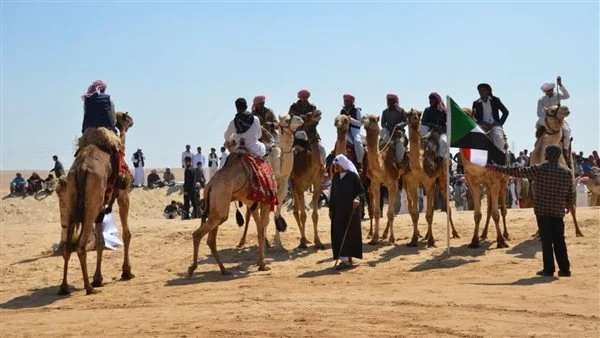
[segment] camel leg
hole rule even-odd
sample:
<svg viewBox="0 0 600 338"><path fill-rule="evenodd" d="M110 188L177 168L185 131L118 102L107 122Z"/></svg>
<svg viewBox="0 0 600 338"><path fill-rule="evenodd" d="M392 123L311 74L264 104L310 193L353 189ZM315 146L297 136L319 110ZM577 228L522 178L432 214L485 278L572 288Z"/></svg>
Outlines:
<svg viewBox="0 0 600 338"><path fill-rule="evenodd" d="M226 269L222 263L221 257L220 256L218 252L216 243L218 231L218 226L215 226L209 233L207 239L207 244L209 247L211 251L211 253L215 259L219 267L222 274L225 275L230 275L230 272Z"/></svg>
<svg viewBox="0 0 600 338"><path fill-rule="evenodd" d="M97 261L96 268L92 284L93 287L101 287L102 285L103 279L101 271L102 256L105 244L103 233L103 223L95 223L96 239L96 243Z"/></svg>
<svg viewBox="0 0 600 338"><path fill-rule="evenodd" d="M315 249L320 250L325 249L325 247L320 240L318 233L318 200L321 194L322 190L320 179L313 183L313 191L312 200L311 204L313 208L312 213L312 218L314 233L314 237ZM318 176L321 177L323 176Z"/></svg>
<svg viewBox="0 0 600 338"><path fill-rule="evenodd" d="M505 241L499 225L500 214L499 211L499 199L494 197L495 198L491 198L492 210L491 209L492 217L494 222L497 235L497 248L505 248L509 247ZM506 186L502 186L498 187L497 184L494 188L490 188L492 196L501 196L500 189L506 189ZM501 201L505 204L505 200Z"/></svg>
<svg viewBox="0 0 600 338"><path fill-rule="evenodd" d="M576 208L573 204L573 206L571 206L570 211L571 214L574 222L576 234L576 237L584 237L583 233L581 232L577 222L576 215Z"/></svg>
<svg viewBox="0 0 600 338"><path fill-rule="evenodd" d="M294 211L293 213L299 228L300 233L301 237L300 242L298 248L304 249L307 248L308 241L305 235L305 227L307 215L306 214L305 203L303 193L302 191L297 191L295 188L294 193Z"/></svg>
<svg viewBox="0 0 600 338"><path fill-rule="evenodd" d="M265 238L265 230L268 224L269 220L270 208L268 204L261 204L260 209L260 217L257 223L258 245L258 260L257 264L259 268L259 271L267 271L271 269L266 265L265 260L265 247L266 243Z"/></svg>
<svg viewBox="0 0 600 338"><path fill-rule="evenodd" d="M419 235L418 226L418 220L419 216L418 207L418 200L417 191L418 187L413 186L409 186L405 181L404 186L406 187L409 212L410 213L413 225L413 233L411 241L408 244L409 247L416 247L418 244Z"/></svg>
<svg viewBox="0 0 600 338"><path fill-rule="evenodd" d="M278 198L279 204L276 208L275 215L276 219L281 217L281 210L285 197L288 187L287 176L285 179L278 181ZM274 244L275 248L278 248L284 251L288 251L283 247L280 236L279 230L276 229L275 237L274 240Z"/></svg>
<svg viewBox="0 0 600 338"><path fill-rule="evenodd" d="M120 192L118 197L117 202L119 206L119 214L122 228L123 232L124 252L124 259L122 267L122 273L121 278L124 280L130 280L136 276L131 272L131 266L129 257L130 243L132 237L128 222L129 204L129 192L124 190L125 191Z"/></svg>
<svg viewBox="0 0 600 338"><path fill-rule="evenodd" d="M492 200L493 198L491 192L491 188L487 186L487 193L486 197L487 201L487 207L486 220L484 228L482 232L481 237L482 240L486 240L488 235L489 224L492 216Z"/></svg>
<svg viewBox="0 0 600 338"><path fill-rule="evenodd" d="M480 224L482 216L481 209L481 191L479 188L479 184L474 181L470 175L466 175L467 184L472 194L473 201L474 207L474 217L475 227L474 232L471 243L468 246L471 248L478 248L480 244L479 229Z"/></svg>
<svg viewBox="0 0 600 338"><path fill-rule="evenodd" d="M448 188L441 188L446 186L446 176L442 176L442 178L438 180L441 195L444 202L445 204L448 200ZM448 214L448 216L452 233L452 238L460 238L454 226L453 220L452 217L452 213L450 205L446 205L446 211Z"/></svg>
<svg viewBox="0 0 600 338"><path fill-rule="evenodd" d="M379 243L379 231L380 211L379 207L380 197L380 186L381 186L380 182L372 181L370 189L372 193L374 199L374 203L376 207L373 214L371 219L374 220L374 226L371 241L367 244L374 245Z"/></svg>
<svg viewBox="0 0 600 338"><path fill-rule="evenodd" d="M428 230L426 235L427 243L427 247L435 247L435 241L432 230L432 225L434 209L433 205L434 201L435 188L435 184L430 184L426 189L427 198L426 215L426 220L428 224Z"/></svg>
<svg viewBox="0 0 600 338"><path fill-rule="evenodd" d="M67 288L69 287L67 281L68 269L68 265L70 258L71 253L70 248L71 238L68 238L63 247L63 255L64 263L63 274L63 278L58 294L61 295L69 295L70 293L69 289Z"/></svg>
<svg viewBox="0 0 600 338"><path fill-rule="evenodd" d="M386 229L389 228L390 234L389 239L390 243L395 243L395 239L393 226L395 214L394 206L395 206L398 188L397 184L393 184L388 187L389 194L388 198L389 204L387 212L387 224Z"/></svg>
<svg viewBox="0 0 600 338"><path fill-rule="evenodd" d="M244 246L246 242L246 238L250 220L251 212L249 207L246 207L245 221L243 234L237 246L239 248L245 247Z"/></svg>
<svg viewBox="0 0 600 338"><path fill-rule="evenodd" d="M90 199L86 199L85 213L82 225L82 230L77 248L77 252L80 263L83 276L84 285L87 295L93 294L97 292L90 284L87 267L87 249L86 247L92 233L92 224L94 224L99 213L102 208L102 202L103 196L99 196L101 201L97 201ZM88 178L87 187L91 189L92 185L93 185L90 178ZM97 184L96 187L100 186L101 191L105 191L103 184Z"/></svg>
<svg viewBox="0 0 600 338"><path fill-rule="evenodd" d="M506 203L502 203L498 202L500 203L499 208L500 206L500 214L502 218L503 226L503 236L506 241L510 241L510 236L507 229L506 217L507 213L507 208ZM506 201L506 198L508 193L507 189L505 189L501 188L499 193L500 197L500 201ZM506 187L507 185L504 181L501 185L501 187Z"/></svg>

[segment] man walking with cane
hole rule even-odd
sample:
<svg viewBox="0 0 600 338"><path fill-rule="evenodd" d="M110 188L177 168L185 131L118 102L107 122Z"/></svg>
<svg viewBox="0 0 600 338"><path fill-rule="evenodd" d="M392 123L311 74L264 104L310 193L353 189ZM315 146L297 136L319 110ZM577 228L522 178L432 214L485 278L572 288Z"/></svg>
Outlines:
<svg viewBox="0 0 600 338"><path fill-rule="evenodd" d="M345 155L340 154L334 159L333 164L336 173L332 180L331 194L329 204L329 213L331 221L331 240L333 253L333 257L336 261L335 268L339 270L350 268L352 265L352 258L362 259L362 242L360 213L356 212L360 205L359 195L364 194L365 191L360 182L357 169ZM336 264L339 258L340 264Z"/></svg>

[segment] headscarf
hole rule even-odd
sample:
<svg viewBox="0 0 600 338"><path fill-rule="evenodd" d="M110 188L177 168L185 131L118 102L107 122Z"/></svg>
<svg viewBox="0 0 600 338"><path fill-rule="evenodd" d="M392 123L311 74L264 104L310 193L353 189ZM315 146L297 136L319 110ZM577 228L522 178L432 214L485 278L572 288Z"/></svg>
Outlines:
<svg viewBox="0 0 600 338"><path fill-rule="evenodd" d="M237 113L234 118L234 124L237 134L242 134L246 132L250 128L254 122L254 115L247 111L247 104L245 98L238 98L235 102Z"/></svg>
<svg viewBox="0 0 600 338"><path fill-rule="evenodd" d="M561 148L556 145L551 144L553 145L548 145L545 149L545 157L548 162L558 162L561 155L562 155L562 151Z"/></svg>
<svg viewBox="0 0 600 338"><path fill-rule="evenodd" d="M344 94L343 97L344 102L346 100L350 100L353 104L355 101L355 97L353 95L349 94Z"/></svg>
<svg viewBox="0 0 600 338"><path fill-rule="evenodd" d="M258 104L263 103L265 103L267 97L260 95L254 97L253 102L252 110L254 110Z"/></svg>
<svg viewBox="0 0 600 338"><path fill-rule="evenodd" d="M399 99L397 95L391 93L386 95L386 100L394 100L395 102L394 107L398 110L400 110L399 103Z"/></svg>
<svg viewBox="0 0 600 338"><path fill-rule="evenodd" d="M486 83L481 83L477 85L477 90L480 90L482 88L487 88L490 94L491 97L492 93L492 89L490 85Z"/></svg>
<svg viewBox="0 0 600 338"><path fill-rule="evenodd" d="M81 98L84 101L88 98L97 93L100 93L107 89L107 84L101 80L96 80L89 86L85 94L82 95Z"/></svg>
<svg viewBox="0 0 600 338"><path fill-rule="evenodd" d="M302 97L306 97L307 100L309 98L311 94L308 90L304 89L302 90L300 90L297 95L300 100Z"/></svg>
<svg viewBox="0 0 600 338"><path fill-rule="evenodd" d="M346 170L352 172L358 176L359 175L357 170L354 164L343 154L340 154L335 157L333 164L335 164L339 165Z"/></svg>
<svg viewBox="0 0 600 338"><path fill-rule="evenodd" d="M446 107L440 95L436 92L431 92L433 93L430 93L429 97L434 97L437 101L437 109L445 113L447 112Z"/></svg>
<svg viewBox="0 0 600 338"><path fill-rule="evenodd" d="M552 90L555 88L555 84L551 82L546 82L542 84L541 89L541 90L545 92L545 91Z"/></svg>

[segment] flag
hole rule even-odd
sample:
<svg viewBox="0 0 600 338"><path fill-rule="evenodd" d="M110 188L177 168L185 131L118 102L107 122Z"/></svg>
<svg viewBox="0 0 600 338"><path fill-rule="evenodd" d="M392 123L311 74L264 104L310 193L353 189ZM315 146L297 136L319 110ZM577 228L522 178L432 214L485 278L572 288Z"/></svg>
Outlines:
<svg viewBox="0 0 600 338"><path fill-rule="evenodd" d="M461 153L472 163L484 166L489 159L498 164L505 164L505 155L503 151L494 145L494 143L488 138L483 130L477 125L475 121L471 118L448 96L448 104L450 115L451 126L450 137L450 143L451 147L456 147L461 148Z"/></svg>

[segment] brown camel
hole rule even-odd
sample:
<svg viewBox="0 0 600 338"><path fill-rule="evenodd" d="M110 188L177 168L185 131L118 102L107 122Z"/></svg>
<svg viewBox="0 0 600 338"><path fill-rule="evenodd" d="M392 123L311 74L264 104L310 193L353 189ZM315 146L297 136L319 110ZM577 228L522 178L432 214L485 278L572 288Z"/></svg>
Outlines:
<svg viewBox="0 0 600 338"><path fill-rule="evenodd" d="M297 116L284 115L279 117L279 145L273 145L270 158L270 162L273 168L278 188L278 199L281 203L276 207L275 214L275 220L281 217L282 202L284 199L288 189L288 182L293 166L294 159L293 150L294 135L297 129L304 123L301 117ZM245 244L251 211L247 207L245 222L245 226L243 234L238 245L241 249ZM276 228L275 243L275 247L283 248L280 237L279 230ZM256 211L253 215L255 222L258 218L258 214Z"/></svg>
<svg viewBox="0 0 600 338"><path fill-rule="evenodd" d="M562 127L564 119L569 116L570 112L567 106L558 106L554 105L543 109L546 115L544 125L546 131L536 142L530 158L530 164L532 165L539 164L545 161L545 149L547 146L552 144L557 145L562 148ZM576 207L575 204L569 210L572 216L577 237L583 237L583 235L579 228L576 216ZM559 161L562 165L567 165L564 156L561 155ZM573 166L569 168L574 179L574 173ZM533 182L533 194L535 194L535 182ZM570 163L574 163L571 153Z"/></svg>
<svg viewBox="0 0 600 338"><path fill-rule="evenodd" d="M485 239L487 238L490 217L493 218L496 228L498 248L508 248L506 241L511 239L507 230L506 217L507 212L506 201L508 190L509 176L505 175L493 170L472 163L460 152L460 157L464 167L467 184L470 191L473 197L474 205L474 213L475 227L473 237L469 247L474 248L478 248L480 244L480 239ZM479 235L479 227L482 216L481 207L481 191L480 186L486 186L487 194L487 213L485 226L480 238ZM462 108L467 115L474 119L472 110L469 108ZM499 226L500 214L502 217L504 232L502 233Z"/></svg>
<svg viewBox="0 0 600 338"><path fill-rule="evenodd" d="M368 175L370 179L370 188L372 199L373 211L373 215L375 225L372 232L372 237L369 244L377 244L379 241L379 220L381 215L380 204L380 187L382 183L388 190L388 196L387 225L384 231L383 237L385 240L389 229L389 239L391 243L395 243L395 238L393 230L393 224L395 215L394 210L398 189L398 182L407 167L407 162L397 163L394 148L385 144L380 151L379 144L380 127L379 124L380 117L375 115L366 115L361 119L366 131L366 136L367 154L369 165ZM395 139L405 137L401 128L397 129L388 144L395 144Z"/></svg>
<svg viewBox="0 0 600 338"><path fill-rule="evenodd" d="M586 185L591 194L591 201L590 206L600 206L600 168L596 167L592 167L592 174L590 178L585 177L580 179L580 182Z"/></svg>
<svg viewBox="0 0 600 338"><path fill-rule="evenodd" d="M312 219L314 231L314 240L315 248L320 249L325 249L319 238L318 231L318 200L322 192L322 184L325 171L322 162L319 150L317 132L316 128L321 118L321 113L318 109L317 111L308 113L303 117L304 121L303 129L307 134L309 142L308 147L299 152L295 155L292 172L290 176L294 198L294 217L298 225L301 235L299 248L306 248L309 242L306 237L305 230L307 216L305 207L304 192L312 186Z"/></svg>
<svg viewBox="0 0 600 338"><path fill-rule="evenodd" d="M432 230L434 196L436 191L436 185L444 200L447 201L447 192L448 158L446 157L440 165L433 167L428 167L427 163L434 163L435 152L421 149L421 140L420 126L421 112L412 108L407 114L409 141L409 170L402 175L402 181L407 193L408 205L413 224L413 236L408 246L417 246L419 236L418 225L418 217L419 219L417 192L420 185L424 186L427 199L426 210L426 218L428 225L428 231L425 237L428 247L435 247L435 241ZM446 209L449 214L453 238L459 238L458 234L455 229L451 216L451 209L449 205Z"/></svg>
<svg viewBox="0 0 600 338"><path fill-rule="evenodd" d="M105 200L109 200L109 205L116 199L119 206L119 212L123 230L124 248L124 260L122 268L122 279L128 280L134 277L129 260L129 249L131 237L128 223L130 175L124 179L124 189L114 189L111 198L105 198L107 183L114 170L112 156L106 149L121 149L124 153L126 135L129 128L133 127L133 119L126 113L117 112L117 126L121 133L120 139L111 131L105 128L88 129L80 139L78 153L73 164L66 177L66 191L63 196L66 200L66 211L61 218L62 225L67 228L63 255L64 261L63 280L58 293L62 295L69 294L67 279L68 265L72 249L76 248L82 271L86 294L92 294L96 292L92 287L101 287L103 279L101 271L102 255L104 248L104 243L102 221L104 215L112 206L104 207ZM90 285L87 269L87 253L94 223L95 223L97 262L93 281ZM78 227L80 231L75 233Z"/></svg>
<svg viewBox="0 0 600 338"><path fill-rule="evenodd" d="M523 208L530 208L533 206L533 202L531 194L531 189L529 180L526 178L516 178L515 176L514 181L515 179L517 197Z"/></svg>
<svg viewBox="0 0 600 338"><path fill-rule="evenodd" d="M243 159L244 154L239 152L233 152L228 158L224 167L218 171L204 189L205 210L200 227L193 234L193 262L187 271L190 277L198 266L198 252L201 239L208 233L207 243L223 275L230 274L225 268L219 255L216 244L218 227L228 219L231 201L241 201L248 207L258 210L257 232L259 249L257 262L260 271L266 271L270 269L265 262L264 252L265 248L265 229L269 222L270 204L257 202L247 199L252 189L251 174Z"/></svg>

